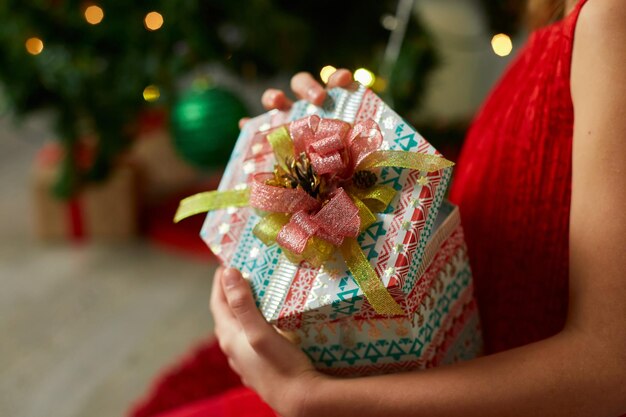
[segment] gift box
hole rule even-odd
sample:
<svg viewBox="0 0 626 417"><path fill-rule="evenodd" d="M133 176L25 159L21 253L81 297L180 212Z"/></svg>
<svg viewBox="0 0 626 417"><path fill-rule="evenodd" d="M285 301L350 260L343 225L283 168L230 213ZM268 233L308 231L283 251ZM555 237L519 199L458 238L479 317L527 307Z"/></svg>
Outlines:
<svg viewBox="0 0 626 417"><path fill-rule="evenodd" d="M288 112L272 111L250 120L242 130L217 192L200 194L182 201L176 220L205 211L209 211L200 235L225 265L239 269L250 284L257 303L264 317L307 353L317 368L325 372L345 376L364 375L427 367L474 357L482 351L479 323L458 209L448 204L442 204L453 166L407 123L371 91L361 86L357 90L332 89L322 108L300 100Z"/></svg>
<svg viewBox="0 0 626 417"><path fill-rule="evenodd" d="M474 358L482 353L482 342L476 302L473 296L472 278L458 208L445 202L438 214L433 227L435 231L427 243L421 263L410 269L409 274L418 277L406 298L410 313L403 317L384 318L380 317L373 318L360 314L328 322L292 322L288 316L279 317L277 323L279 327L292 329L286 334L289 339L299 344L318 369L326 373L338 376L361 376L428 368ZM295 295L299 289L294 285L288 290L287 299Z"/></svg>
<svg viewBox="0 0 626 417"><path fill-rule="evenodd" d="M84 187L69 200L60 199L54 195L52 190L58 174L63 155L62 149L55 143L47 143L38 153L34 162L33 183L33 196L36 234L41 239L47 241L81 241L86 239L104 241L118 241L134 238L138 231L137 186L137 174L132 164L121 162L115 166L106 180L100 183L90 184ZM89 152L79 152L78 157L84 160L90 158Z"/></svg>

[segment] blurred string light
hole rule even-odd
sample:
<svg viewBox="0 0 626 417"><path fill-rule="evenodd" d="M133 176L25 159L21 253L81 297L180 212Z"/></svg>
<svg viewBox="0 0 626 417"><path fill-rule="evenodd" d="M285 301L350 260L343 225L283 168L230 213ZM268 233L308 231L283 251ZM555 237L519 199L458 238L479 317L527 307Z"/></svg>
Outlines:
<svg viewBox="0 0 626 417"><path fill-rule="evenodd" d="M159 13L155 11L147 13L144 19L144 24L146 28L151 31L157 30L161 28L164 22L163 16Z"/></svg>
<svg viewBox="0 0 626 417"><path fill-rule="evenodd" d="M370 87L375 83L376 79L375 75L370 71L364 68L358 68L354 73L354 79L360 83L367 87Z"/></svg>
<svg viewBox="0 0 626 417"><path fill-rule="evenodd" d="M153 102L157 101L160 97L160 89L155 85L148 85L143 91L143 97L145 101L149 102Z"/></svg>
<svg viewBox="0 0 626 417"><path fill-rule="evenodd" d="M390 31L391 31L395 30L398 26L398 20L394 15L388 14L386 14L381 17L381 25L386 29Z"/></svg>
<svg viewBox="0 0 626 417"><path fill-rule="evenodd" d="M35 37L30 37L32 38L27 39L25 43L25 47L28 53L32 55L36 55L40 54L43 50L44 49L44 45L43 41L39 38Z"/></svg>
<svg viewBox="0 0 626 417"><path fill-rule="evenodd" d="M102 21L104 17L104 13L102 8L96 5L90 5L85 9L84 14L85 19L89 24L93 25L97 25Z"/></svg>
<svg viewBox="0 0 626 417"><path fill-rule="evenodd" d="M335 67L330 65L325 65L320 71L320 76L321 80L325 83L328 83L328 81L331 75L335 72L336 72L336 68Z"/></svg>
<svg viewBox="0 0 626 417"><path fill-rule="evenodd" d="M494 36L491 41L491 45L495 54L502 57L508 56L511 52L513 48L512 42L510 37L505 34L501 33Z"/></svg>

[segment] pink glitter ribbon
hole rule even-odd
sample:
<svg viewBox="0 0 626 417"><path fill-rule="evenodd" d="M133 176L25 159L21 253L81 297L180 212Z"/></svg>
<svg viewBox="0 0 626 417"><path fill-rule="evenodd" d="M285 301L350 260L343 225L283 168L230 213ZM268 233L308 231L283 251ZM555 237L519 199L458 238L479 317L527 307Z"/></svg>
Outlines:
<svg viewBox="0 0 626 417"><path fill-rule="evenodd" d="M351 128L350 124L336 119L321 119L317 114L292 122L289 127L290 136L292 137L296 154L304 152L308 155L314 169L319 175L332 174L344 179L351 177L356 166L369 154L378 149L382 141L382 135L378 126L373 120L369 119L356 125Z"/></svg>
<svg viewBox="0 0 626 417"><path fill-rule="evenodd" d="M294 214L289 221L280 231L276 240L280 246L297 254L302 254L309 239L313 236L319 237L337 246L341 245L346 237L358 237L360 225L359 209L343 189L339 188L322 208L313 216L304 211L299 211Z"/></svg>
<svg viewBox="0 0 626 417"><path fill-rule="evenodd" d="M292 189L268 185L266 181L274 176L270 173L261 173L254 176L250 191L250 205L263 211L286 213L292 214L290 220L279 232L276 241L282 247L296 254L302 254L308 241L312 236L316 236L336 246L340 246L346 237L358 237L361 221L358 208L342 187L336 189L324 205L300 188ZM364 158L379 147L382 142L382 135L378 126L373 120L369 119L352 127L349 123L334 119L321 119L317 114L292 122L289 126L289 133L293 141L295 154L306 153L317 175L324 175L332 182L340 182L351 177L356 167Z"/></svg>

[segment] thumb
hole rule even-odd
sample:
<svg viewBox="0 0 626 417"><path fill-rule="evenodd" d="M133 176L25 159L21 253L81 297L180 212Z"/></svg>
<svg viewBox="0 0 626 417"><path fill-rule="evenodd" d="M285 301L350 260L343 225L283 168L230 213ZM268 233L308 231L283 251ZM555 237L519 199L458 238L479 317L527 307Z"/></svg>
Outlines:
<svg viewBox="0 0 626 417"><path fill-rule="evenodd" d="M250 343L254 347L260 339L264 339L268 331L273 331L272 327L268 324L257 308L248 284L237 270L232 268L228 268L222 274L222 280L223 290L230 308L233 313L240 323Z"/></svg>

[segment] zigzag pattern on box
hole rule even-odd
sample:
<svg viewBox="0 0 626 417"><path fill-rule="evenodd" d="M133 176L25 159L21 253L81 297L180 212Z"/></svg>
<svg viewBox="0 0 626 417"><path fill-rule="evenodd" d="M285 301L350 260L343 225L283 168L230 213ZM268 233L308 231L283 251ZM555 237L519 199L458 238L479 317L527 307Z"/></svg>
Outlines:
<svg viewBox="0 0 626 417"><path fill-rule="evenodd" d="M367 231L360 236L359 243L370 261L375 263L374 268L379 276L383 276L384 269L389 263L389 258L398 258L393 254L394 248L392 243L399 239L398 235L408 206L412 200L416 182L422 174L418 172L396 169L383 169L381 173L382 184L392 184L401 189L399 200L392 203L395 207L393 218L387 230L382 229L381 223L376 223ZM404 273L408 271L411 254L418 243L417 238L414 246L410 247L402 247L398 255L401 259L396 266L397 272L389 278L390 292L399 303L403 303L405 295L401 290L394 288L396 281L403 282ZM433 147L411 129L405 134L405 124L398 124L395 129L396 138L393 142L402 149L414 148L417 144L419 151L433 151ZM355 304L349 305L341 301L341 294L351 293L355 288L350 288L338 294L333 303L334 310L330 317L334 320L354 313ZM429 183L420 189L427 189L426 194L431 195L433 190L440 185L441 177L438 172L430 173ZM365 299L360 308L360 314L371 315L376 314ZM379 238L383 233L386 237L379 255L375 248L379 243ZM412 228L424 229L425 221L418 221L411 224ZM421 202L427 206L426 213L433 202L429 199L422 198ZM361 116L363 106L357 115L357 121ZM372 236L371 230L377 231L376 235ZM405 262L404 268L399 264ZM370 118L374 110L370 110ZM422 210L418 206L415 211ZM390 177L390 173L396 174Z"/></svg>
<svg viewBox="0 0 626 417"><path fill-rule="evenodd" d="M428 358L434 352L442 351L447 338L452 338L463 329L465 321L472 315L463 313L467 306L473 306L473 296L469 270L466 267L455 272L466 275L467 279L458 280L456 274L445 278L448 283L441 294L437 298L437 303L433 305L426 322L419 326L418 335L412 339L407 337L398 337L394 338L387 334L383 338L375 339L367 344L360 343L352 349L336 343L328 344L321 343L318 339L318 344L304 349L318 368L347 366L358 366L367 363L406 361L416 357ZM335 332L339 323L317 327L318 331L330 331ZM384 325L385 321L369 321L370 326ZM433 287L433 300L437 291ZM462 255L458 255L456 260L462 260ZM355 321L350 319L351 325ZM365 340L362 336L358 340ZM408 345L412 346L407 350ZM445 268L442 273L446 273Z"/></svg>
<svg viewBox="0 0 626 417"><path fill-rule="evenodd" d="M433 189L437 189L440 183L441 177L438 172L428 174L429 184L420 189L419 201L422 203L420 208L414 211L410 221L411 227L406 231L402 243L405 249L397 254L396 260L394 266L395 271L400 287L403 288L406 281L412 259L415 255L420 253L418 249L423 250L421 246L425 244L420 238L424 232L427 222L428 215L435 200L431 197L433 193Z"/></svg>
<svg viewBox="0 0 626 417"><path fill-rule="evenodd" d="M338 376L348 376L369 375L413 369L423 369L441 365L451 349L455 349L452 358L464 360L476 357L480 352L480 341L476 339L477 308L472 298L469 302L459 299L449 320L435 336L431 335L434 326L423 326L424 331L420 333L421 338L410 339L404 338L389 341L383 339L365 344L360 342L352 349L341 349L334 346L321 346L306 352L312 360L316 363L316 367L323 372ZM465 292L471 293L471 288L467 288ZM364 351L360 355L357 350ZM340 362L347 364L342 366Z"/></svg>
<svg viewBox="0 0 626 417"><path fill-rule="evenodd" d="M483 355L483 344L481 334L482 335L478 311L477 308L475 312L470 318L461 332L456 338L452 344L448 349L444 357L439 360L439 365L451 364L476 358Z"/></svg>
<svg viewBox="0 0 626 417"><path fill-rule="evenodd" d="M253 237L248 239L240 239L232 260L231 265L241 271L244 276L248 277L254 295L258 305L265 294L265 290L269 284L272 275L277 265L282 250L276 245L264 248L265 250L258 249L263 244L257 239ZM242 234L246 236L252 236L252 230L258 221L258 216L253 214L249 217L246 225L242 229ZM257 256L250 256L252 248L257 248Z"/></svg>
<svg viewBox="0 0 626 417"><path fill-rule="evenodd" d="M465 256L466 252L463 239L463 232L461 227L457 227L450 237L443 242L427 269L420 277L407 297L407 308L411 311L415 311L419 305L423 303L426 296L431 290L437 278L444 268L451 263L451 258L457 253ZM450 271L451 274L456 271Z"/></svg>
<svg viewBox="0 0 626 417"><path fill-rule="evenodd" d="M472 299L463 305L463 309L459 312L459 316L454 316L450 318L449 323L445 323L439 330L439 332L435 337L439 343L434 343L429 347L424 356L431 359L427 362L433 366L440 366L450 350L455 344L465 328L469 327L468 324L472 319L477 319L478 315L478 311L475 301Z"/></svg>
<svg viewBox="0 0 626 417"><path fill-rule="evenodd" d="M395 257L391 242L396 242L401 239L397 235L402 233L399 228L405 218L397 215L388 230L388 237L379 257L375 269L379 275L390 265L394 266L395 272L392 276L393 280L398 280L403 288L407 269L402 267L407 266L412 253L418 245L426 243L418 241L416 245L410 249L403 247ZM439 171L428 174L429 182L426 186L422 186L418 197L423 205L414 210L411 222L411 228L406 231L421 235L425 223L422 219L426 218L434 201L426 196L431 196L434 189L440 188L441 177ZM403 150L408 150L417 145L417 152L426 153L435 151L431 145L427 142L416 132L409 128L409 133L404 132L406 127L403 122L396 126L395 131L396 139L392 142ZM395 211L396 214L403 213L405 208L414 196L409 192L414 189L418 179L423 174L419 172L411 171L404 180L405 184L402 190L402 197ZM404 236L401 241L405 241Z"/></svg>
<svg viewBox="0 0 626 417"><path fill-rule="evenodd" d="M473 297L473 287L469 286L462 289L461 296L454 302L444 297L437 301L440 303L448 303L449 312L445 312L445 306L439 305L438 311L442 311L442 316L440 325L435 327L437 330L433 336L431 344L425 350L423 356L428 362L436 366L440 363L442 358L453 343L457 336L463 329L471 317L477 313L477 309Z"/></svg>
<svg viewBox="0 0 626 417"><path fill-rule="evenodd" d="M372 119L376 120L376 115L382 103L381 99L377 96L370 90L366 90L361 101L354 123L362 122L368 119Z"/></svg>
<svg viewBox="0 0 626 417"><path fill-rule="evenodd" d="M312 287L318 271L310 268L300 268L293 280L281 310L277 324L279 328L286 330L296 330L302 326L302 314L301 309L305 302Z"/></svg>
<svg viewBox="0 0 626 417"><path fill-rule="evenodd" d="M463 231L459 225L449 237L442 242L426 270L419 279L412 291L405 298L403 306L407 312L414 313L420 305L424 302L424 298L430 293L437 277L451 261L453 256L458 253L466 254L463 238ZM385 317L376 314L370 306L370 311L364 314L364 309L352 318L355 320L359 320L380 319ZM447 273L456 273L456 271L451 270Z"/></svg>
<svg viewBox="0 0 626 417"><path fill-rule="evenodd" d="M432 232L433 227L436 219L437 210L430 210L428 214L425 226L420 235L420 241L417 247L416 252L413 257L409 271L406 275L403 287L404 292L410 291L413 287L418 276L417 271L420 265L424 255L425 245ZM441 186L437 187L437 189L431 207L440 207L447 188L452 171L452 168L443 169L443 174L441 178Z"/></svg>

